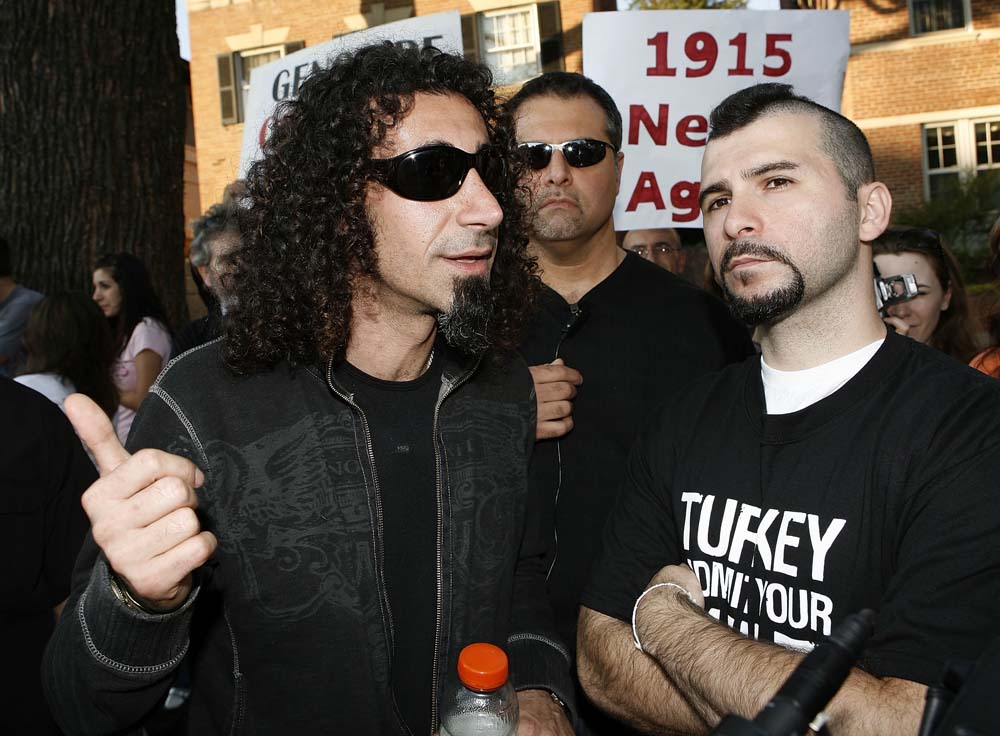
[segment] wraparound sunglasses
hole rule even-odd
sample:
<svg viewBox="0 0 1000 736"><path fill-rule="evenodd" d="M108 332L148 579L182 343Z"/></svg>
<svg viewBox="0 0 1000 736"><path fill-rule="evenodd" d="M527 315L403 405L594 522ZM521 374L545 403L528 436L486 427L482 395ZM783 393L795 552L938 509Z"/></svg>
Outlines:
<svg viewBox="0 0 1000 736"><path fill-rule="evenodd" d="M437 201L450 198L458 192L471 169L475 168L481 178L492 193L502 192L507 169L506 161L499 148L491 145L483 146L474 154L449 145L430 145L408 151L391 158L370 160L371 177L401 197L415 201Z"/></svg>
<svg viewBox="0 0 1000 736"><path fill-rule="evenodd" d="M608 149L615 150L612 144L595 139L582 138L567 141L557 144L541 142L527 142L519 144L519 149L525 157L529 167L535 170L545 169L549 164L554 150L560 150L566 161L571 167L580 168L592 166L598 163L604 159Z"/></svg>

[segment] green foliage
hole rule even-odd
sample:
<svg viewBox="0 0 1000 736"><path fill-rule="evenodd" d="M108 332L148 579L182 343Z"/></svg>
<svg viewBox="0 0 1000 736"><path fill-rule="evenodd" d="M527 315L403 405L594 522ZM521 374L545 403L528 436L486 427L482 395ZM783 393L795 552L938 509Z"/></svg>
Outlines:
<svg viewBox="0 0 1000 736"><path fill-rule="evenodd" d="M711 9L740 9L746 7L746 0L632 0L629 7L633 10L656 10Z"/></svg>
<svg viewBox="0 0 1000 736"><path fill-rule="evenodd" d="M894 224L919 226L933 229L942 234L955 254L967 283L990 280L987 270L988 253L987 236L1000 211L1000 173L990 172L980 172L980 174L956 185L935 200L902 210L893 217Z"/></svg>

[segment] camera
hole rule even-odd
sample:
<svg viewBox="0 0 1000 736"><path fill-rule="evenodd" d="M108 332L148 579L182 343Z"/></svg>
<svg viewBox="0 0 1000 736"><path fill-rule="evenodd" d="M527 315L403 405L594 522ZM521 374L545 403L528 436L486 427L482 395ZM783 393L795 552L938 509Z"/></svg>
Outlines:
<svg viewBox="0 0 1000 736"><path fill-rule="evenodd" d="M879 274L877 264L874 268L875 277L874 283L876 306L884 318L887 314L888 307L898 303L905 302L918 296L918 289L915 274L902 274L884 278Z"/></svg>

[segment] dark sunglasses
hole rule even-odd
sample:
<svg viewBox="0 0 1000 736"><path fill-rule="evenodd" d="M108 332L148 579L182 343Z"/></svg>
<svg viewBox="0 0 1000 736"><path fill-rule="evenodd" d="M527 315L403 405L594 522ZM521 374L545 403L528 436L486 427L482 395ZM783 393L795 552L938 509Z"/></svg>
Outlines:
<svg viewBox="0 0 1000 736"><path fill-rule="evenodd" d="M502 192L506 175L506 162L501 150L496 146L486 145L473 154L449 145L430 145L411 150L389 159L370 159L371 177L401 197L416 201L437 201L449 198L458 192L471 169L475 168L486 185L494 193Z"/></svg>
<svg viewBox="0 0 1000 736"><path fill-rule="evenodd" d="M610 143L594 139L576 139L557 144L540 142L526 142L519 145L519 149L525 157L529 167L538 170L546 168L549 164L554 150L560 150L569 165L578 168L593 166L605 158L607 149L616 150Z"/></svg>

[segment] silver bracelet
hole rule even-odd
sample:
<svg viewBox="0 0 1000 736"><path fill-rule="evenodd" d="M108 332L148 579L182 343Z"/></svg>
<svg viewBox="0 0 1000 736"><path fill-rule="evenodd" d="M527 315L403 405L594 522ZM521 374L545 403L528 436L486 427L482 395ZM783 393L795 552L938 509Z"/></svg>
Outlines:
<svg viewBox="0 0 1000 736"><path fill-rule="evenodd" d="M692 604L697 605L694 599L686 588L678 584L669 582L655 584L646 589L637 599L633 608L632 617L632 629L635 647L639 650L645 652L640 642L636 626L636 616L639 605L645 596L655 589L663 587L670 587L678 589L685 594Z"/></svg>
<svg viewBox="0 0 1000 736"><path fill-rule="evenodd" d="M164 612L152 609L144 605L133 596L126 585L118 578L116 574L109 569L109 578L111 590L117 599L127 608L140 611L149 615L162 616Z"/></svg>

